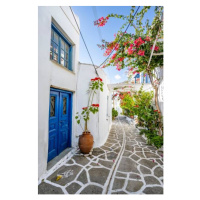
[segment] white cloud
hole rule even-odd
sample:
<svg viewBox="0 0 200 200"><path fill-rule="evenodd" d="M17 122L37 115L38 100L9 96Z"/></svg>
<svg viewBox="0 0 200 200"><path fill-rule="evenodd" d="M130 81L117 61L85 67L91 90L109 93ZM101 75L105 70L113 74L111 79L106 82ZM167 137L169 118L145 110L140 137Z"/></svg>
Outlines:
<svg viewBox="0 0 200 200"><path fill-rule="evenodd" d="M121 80L121 76L117 74L116 76L115 74L115 79L119 80L120 78Z"/></svg>

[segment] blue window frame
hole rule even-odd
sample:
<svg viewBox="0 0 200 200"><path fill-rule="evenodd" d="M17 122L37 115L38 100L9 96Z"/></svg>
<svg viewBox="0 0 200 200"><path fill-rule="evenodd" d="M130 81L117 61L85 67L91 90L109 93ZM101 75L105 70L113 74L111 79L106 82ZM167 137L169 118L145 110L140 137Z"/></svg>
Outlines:
<svg viewBox="0 0 200 200"><path fill-rule="evenodd" d="M141 76L141 83L144 83L142 82L146 83L150 83L150 79L147 73L145 74L145 78L142 71Z"/></svg>
<svg viewBox="0 0 200 200"><path fill-rule="evenodd" d="M135 83L137 83L137 80L136 79L140 78L140 74L136 74L134 78L135 78Z"/></svg>
<svg viewBox="0 0 200 200"><path fill-rule="evenodd" d="M72 46L59 30L52 22L51 29L51 40L50 55L50 59L55 61L56 62L60 64L66 68L72 71Z"/></svg>

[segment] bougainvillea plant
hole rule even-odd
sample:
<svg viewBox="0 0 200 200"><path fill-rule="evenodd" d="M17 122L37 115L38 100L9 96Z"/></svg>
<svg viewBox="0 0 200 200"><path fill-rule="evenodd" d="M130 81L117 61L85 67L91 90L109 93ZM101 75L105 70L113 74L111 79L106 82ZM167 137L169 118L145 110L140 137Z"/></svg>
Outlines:
<svg viewBox="0 0 200 200"><path fill-rule="evenodd" d="M110 14L106 16L106 23L100 24L103 26L107 23L109 18L113 17L125 20L125 22L120 29L117 34L114 35L114 40L110 42L103 40L103 45L98 45L101 49L105 49L104 56L111 56L107 61L102 67L103 68L110 66L115 66L119 71L127 66L129 77L132 73L132 77L136 73L140 73L147 74L154 89L155 93L155 105L159 115L160 127L158 132L160 136L162 133L162 117L158 101L158 89L161 81L157 71L158 68L163 68L163 7L156 6L154 10L155 15L151 24L148 19L144 22L144 17L151 7L149 6L144 6L137 14L133 15L136 6L132 6L130 13L131 14L127 16L115 14ZM124 27L129 25L131 30L135 29L135 32L129 32L123 31Z"/></svg>
<svg viewBox="0 0 200 200"><path fill-rule="evenodd" d="M83 132L88 132L88 128L87 125L88 121L90 118L90 113L96 114L99 110L99 104L95 104L93 103L94 95L100 90L102 93L103 91L103 84L104 86L103 80L99 77L95 77L97 78L91 79L89 86L88 92L89 94L88 103L87 107L83 107L82 110L82 111L79 115L79 112L77 112L75 118L78 124L80 124L80 125L83 130ZM81 124L81 120L82 118L85 122L84 130Z"/></svg>
<svg viewBox="0 0 200 200"><path fill-rule="evenodd" d="M145 134L146 137L149 144L152 144L158 148L162 147L163 143L163 135L158 135L159 128L161 127L162 132L164 127L160 126L159 113L159 111L154 109L154 108L152 105L153 95L154 97L153 91L147 92L149 91L143 91L143 87L141 87L140 90L133 95L133 99L135 103L135 105L133 108L133 112L137 115L138 119L138 126L143 127L143 128L140 133L141 134Z"/></svg>
<svg viewBox="0 0 200 200"><path fill-rule="evenodd" d="M133 92L129 92L119 93L120 102L120 106L122 109L124 114L127 116L131 117L135 115L137 116L138 126L143 128L140 131L141 134L145 134L148 143L153 145L159 148L163 145L163 135L161 136L157 135L160 126L159 117L159 111L154 109L152 105L153 97L154 96L153 91L147 92L149 91L143 91L143 86L142 86L139 91Z"/></svg>

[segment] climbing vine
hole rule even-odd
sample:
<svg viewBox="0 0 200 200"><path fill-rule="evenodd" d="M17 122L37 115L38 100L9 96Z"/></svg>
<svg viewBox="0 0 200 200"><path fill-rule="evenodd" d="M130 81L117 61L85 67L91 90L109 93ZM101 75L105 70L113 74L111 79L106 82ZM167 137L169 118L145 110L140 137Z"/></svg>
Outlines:
<svg viewBox="0 0 200 200"><path fill-rule="evenodd" d="M158 68L163 68L163 7L156 6L154 10L155 15L153 19L152 23L150 23L149 19L143 20L145 15L146 15L151 7L149 6L144 6L139 12L135 13L135 6L132 7L128 16L121 15L115 14L109 14L104 18L100 18L95 25L102 26L109 23L109 18L114 17L125 21L119 31L114 36L114 40L110 42L103 40L103 45L98 45L100 48L105 50L104 56L111 56L102 67L103 68L110 66L116 66L116 69L120 71L120 69L127 68L130 79L135 73L147 74L154 89L155 101L155 106L158 111L158 120L159 122L158 133L161 137L163 128L162 116L158 101L158 90L161 80L157 71ZM134 28L135 33L123 31L123 29L128 26Z"/></svg>

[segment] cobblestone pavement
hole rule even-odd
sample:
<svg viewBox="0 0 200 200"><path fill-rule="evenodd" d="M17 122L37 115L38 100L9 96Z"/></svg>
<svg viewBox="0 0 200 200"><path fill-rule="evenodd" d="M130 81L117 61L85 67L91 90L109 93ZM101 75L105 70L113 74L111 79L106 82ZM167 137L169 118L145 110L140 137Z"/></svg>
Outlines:
<svg viewBox="0 0 200 200"><path fill-rule="evenodd" d="M41 183L38 185L38 194L163 194L163 152L157 150L154 147L147 145L142 136L138 135L138 132L134 125L127 122L125 117L121 116L113 122L108 139L104 145L99 148L94 148L91 156L85 157L79 153L77 153L69 160L54 172ZM56 181L57 174L62 174L63 176L60 180Z"/></svg>

